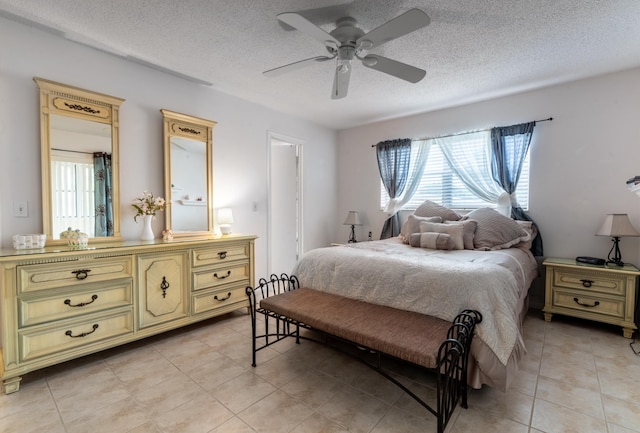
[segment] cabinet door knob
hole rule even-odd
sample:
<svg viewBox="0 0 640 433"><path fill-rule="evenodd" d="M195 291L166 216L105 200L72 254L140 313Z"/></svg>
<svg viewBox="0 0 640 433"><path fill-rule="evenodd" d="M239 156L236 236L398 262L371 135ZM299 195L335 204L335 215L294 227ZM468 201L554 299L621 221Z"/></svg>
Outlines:
<svg viewBox="0 0 640 433"><path fill-rule="evenodd" d="M574 302L580 306L592 308L597 306L601 303L598 301L594 301L594 303L592 304L588 304L580 302L578 298L573 298Z"/></svg>
<svg viewBox="0 0 640 433"><path fill-rule="evenodd" d="M162 297L165 298L166 298L166 294L167 290L170 286L170 285L167 281L165 276L162 277L162 283L161 281L160 287L162 291Z"/></svg>
<svg viewBox="0 0 640 433"><path fill-rule="evenodd" d="M583 279L581 279L582 285L587 288L591 287L593 283L593 280Z"/></svg>

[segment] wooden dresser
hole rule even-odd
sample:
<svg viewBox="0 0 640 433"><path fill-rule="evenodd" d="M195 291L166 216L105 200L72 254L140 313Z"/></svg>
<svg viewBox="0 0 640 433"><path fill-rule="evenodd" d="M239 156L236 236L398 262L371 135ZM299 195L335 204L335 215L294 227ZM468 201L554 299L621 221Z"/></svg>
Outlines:
<svg viewBox="0 0 640 433"><path fill-rule="evenodd" d="M0 250L0 313L1 357L0 373L6 393L17 392L22 375L55 364L149 336L248 306L245 288L254 284L254 236L231 235L213 239L164 242L127 241L96 245L83 249L55 246L37 250Z"/></svg>

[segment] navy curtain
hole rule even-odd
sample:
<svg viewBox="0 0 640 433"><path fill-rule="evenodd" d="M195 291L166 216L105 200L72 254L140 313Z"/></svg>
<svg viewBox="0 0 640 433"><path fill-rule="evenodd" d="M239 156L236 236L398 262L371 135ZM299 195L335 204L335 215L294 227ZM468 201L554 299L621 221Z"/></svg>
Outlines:
<svg viewBox="0 0 640 433"><path fill-rule="evenodd" d="M97 152L93 154L94 170L94 190L95 212L95 237L113 236L113 214L112 191L112 180L111 155L106 153Z"/></svg>
<svg viewBox="0 0 640 433"><path fill-rule="evenodd" d="M535 225L532 219L520 206L515 195L515 191L521 174L522 166L527 154L535 125L535 121L522 124L492 128L491 132L492 156L492 174L494 179L511 197L511 217L516 220L531 221ZM543 247L541 235L538 229L538 234L533 241L531 250L534 255L543 256Z"/></svg>
<svg viewBox="0 0 640 433"><path fill-rule="evenodd" d="M380 142L376 145L376 149L379 171L382 182L391 200L401 196L407 182L409 172L411 151L411 139L397 139ZM399 213L395 212L384 223L380 237L380 239L384 239L400 235L401 224Z"/></svg>

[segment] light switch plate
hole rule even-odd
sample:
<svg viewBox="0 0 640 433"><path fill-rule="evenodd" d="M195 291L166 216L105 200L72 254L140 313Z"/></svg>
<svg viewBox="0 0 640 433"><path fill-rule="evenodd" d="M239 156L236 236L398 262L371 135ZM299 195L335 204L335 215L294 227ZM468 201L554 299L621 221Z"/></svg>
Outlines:
<svg viewBox="0 0 640 433"><path fill-rule="evenodd" d="M14 206L13 211L14 217L28 217L28 202L26 201L17 201L19 202L14 202Z"/></svg>

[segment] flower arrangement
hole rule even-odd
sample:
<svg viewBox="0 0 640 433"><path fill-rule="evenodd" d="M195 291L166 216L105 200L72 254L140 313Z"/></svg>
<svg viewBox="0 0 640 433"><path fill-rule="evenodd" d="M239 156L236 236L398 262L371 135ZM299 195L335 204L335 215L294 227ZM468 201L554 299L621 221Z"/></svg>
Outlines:
<svg viewBox="0 0 640 433"><path fill-rule="evenodd" d="M142 196L136 199L137 202L131 205L136 209L137 212L133 220L137 222L137 217L145 215L151 215L155 216L158 211L162 211L166 209L167 204L164 198L160 197L154 198L153 193L147 191L143 191Z"/></svg>

